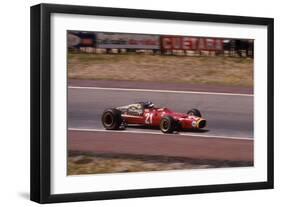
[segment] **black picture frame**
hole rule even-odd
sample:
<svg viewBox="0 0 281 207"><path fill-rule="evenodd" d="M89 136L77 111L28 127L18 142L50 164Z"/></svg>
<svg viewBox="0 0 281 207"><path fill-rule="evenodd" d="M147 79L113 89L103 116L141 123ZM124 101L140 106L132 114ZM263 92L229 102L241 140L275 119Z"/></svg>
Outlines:
<svg viewBox="0 0 281 207"><path fill-rule="evenodd" d="M112 8L96 7L66 5L44 4L40 4L31 7L31 60L31 150L30 199L35 202L44 203L80 201L111 199L156 196L202 193L264 189L269 189L273 188L274 174L274 157L273 136L274 128L273 97L274 93L273 62L274 20L270 18L220 15L192 13L188 13L161 11ZM175 187L144 189L97 192L91 192L68 194L51 194L50 174L51 166L50 153L51 145L50 140L51 120L50 109L51 105L50 64L50 34L51 30L50 15L53 13L58 13L123 17L144 18L201 22L214 23L226 23L256 25L262 25L267 26L267 60L267 70L268 78L267 91L268 95L267 99L268 109L267 107L268 116L267 125L268 129L267 136L267 181L263 182L256 182L197 186Z"/></svg>

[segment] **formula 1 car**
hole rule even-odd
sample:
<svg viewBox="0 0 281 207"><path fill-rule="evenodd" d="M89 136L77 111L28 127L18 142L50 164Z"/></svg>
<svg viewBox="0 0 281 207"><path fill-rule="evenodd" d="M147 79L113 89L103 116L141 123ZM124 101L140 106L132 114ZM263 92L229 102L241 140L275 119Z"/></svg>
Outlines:
<svg viewBox="0 0 281 207"><path fill-rule="evenodd" d="M116 130L122 127L138 125L150 127L160 127L160 130L164 133L172 133L175 131L190 129L201 129L206 127L206 120L202 118L200 111L197 109L192 109L185 113L178 113L164 107L155 107L153 103L149 101L145 102L139 102L132 104L127 105L114 108L109 108L104 111L101 118L104 128L108 130Z"/></svg>

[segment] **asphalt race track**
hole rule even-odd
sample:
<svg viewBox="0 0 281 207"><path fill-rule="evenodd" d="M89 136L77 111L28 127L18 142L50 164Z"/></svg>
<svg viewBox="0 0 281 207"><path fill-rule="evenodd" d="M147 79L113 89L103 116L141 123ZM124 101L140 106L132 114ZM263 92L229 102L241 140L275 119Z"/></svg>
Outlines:
<svg viewBox="0 0 281 207"><path fill-rule="evenodd" d="M139 89L135 90L133 84L129 90L122 88L117 90L109 84L108 87L96 87L93 85L90 87L68 85L68 128L75 129L89 129L95 131L103 130L101 119L102 112L107 108L115 107L125 105L136 102L150 100L157 106L165 106L177 112L186 112L192 108L196 108L200 110L203 116L207 121L207 129L200 132L181 132L177 135L195 135L207 137L217 136L217 137L249 139L253 138L253 95L249 94L233 93L220 93L212 92L208 93L192 91L179 92L171 90L143 90ZM149 129L137 127L129 127L125 130L132 132L161 133L159 129Z"/></svg>
<svg viewBox="0 0 281 207"><path fill-rule="evenodd" d="M150 84L131 82L75 80L70 80L68 84L68 147L69 152L81 154L86 153L115 156L119 155L134 156L155 156L174 157L178 157L191 160L203 160L207 163L214 161L220 161L224 163L228 161L240 162L241 161L248 163L247 166L252 166L254 153L253 134L253 100L252 89L232 87L197 86L185 84ZM136 102L148 100L153 101L156 106L164 106L178 112L185 112L192 108L198 108L206 119L208 123L206 129L198 132L182 132L171 134L164 134L158 129L151 129L140 127L128 127L124 130L110 131L104 129L101 123L101 115L106 108L121 106Z"/></svg>
<svg viewBox="0 0 281 207"><path fill-rule="evenodd" d="M69 130L68 135L68 150L77 154L84 153L103 155L112 155L110 156L122 155L126 157L137 155L155 156L165 158L181 158L191 160L195 160L209 164L210 162L217 161L221 162L230 161L238 162L240 161L247 162L247 166L253 166L253 140L245 139L224 139L212 137L213 138L185 136L180 136L176 134L153 134L135 133L133 134L121 132L114 132L108 131L104 132L92 131L81 131Z"/></svg>

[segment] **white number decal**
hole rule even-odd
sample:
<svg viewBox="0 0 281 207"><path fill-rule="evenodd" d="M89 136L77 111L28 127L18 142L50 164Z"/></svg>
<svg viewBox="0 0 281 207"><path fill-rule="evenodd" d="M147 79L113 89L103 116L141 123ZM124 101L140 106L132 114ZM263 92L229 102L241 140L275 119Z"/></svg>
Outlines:
<svg viewBox="0 0 281 207"><path fill-rule="evenodd" d="M152 114L148 113L146 114L145 115L146 119L145 117L145 123L148 124L152 124L152 120L153 114L151 113Z"/></svg>

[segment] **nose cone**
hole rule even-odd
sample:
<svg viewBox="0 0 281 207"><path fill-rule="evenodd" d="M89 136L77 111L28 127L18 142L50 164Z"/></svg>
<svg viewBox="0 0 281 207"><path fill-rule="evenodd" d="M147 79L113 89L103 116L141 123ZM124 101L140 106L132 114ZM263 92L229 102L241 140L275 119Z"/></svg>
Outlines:
<svg viewBox="0 0 281 207"><path fill-rule="evenodd" d="M207 122L206 121L205 119L199 119L196 124L196 127L200 129L206 127Z"/></svg>

